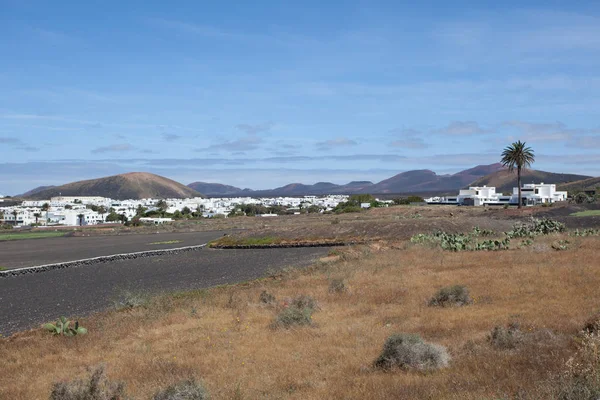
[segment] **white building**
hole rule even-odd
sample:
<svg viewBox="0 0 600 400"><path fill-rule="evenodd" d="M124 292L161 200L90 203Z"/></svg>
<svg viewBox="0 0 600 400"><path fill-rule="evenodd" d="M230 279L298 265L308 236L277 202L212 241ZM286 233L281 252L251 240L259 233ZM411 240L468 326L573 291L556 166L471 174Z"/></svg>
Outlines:
<svg viewBox="0 0 600 400"><path fill-rule="evenodd" d="M477 206L490 205L502 205L506 204L515 205L519 205L518 187L513 188L513 193L510 195L504 195L496 192L495 187L484 187L469 187L469 189L460 190L458 196L440 197L435 197L424 200L430 204L444 204L467 205ZM567 198L567 192L561 191L556 191L556 184L523 184L521 190L521 204L529 206L560 201L565 201Z"/></svg>

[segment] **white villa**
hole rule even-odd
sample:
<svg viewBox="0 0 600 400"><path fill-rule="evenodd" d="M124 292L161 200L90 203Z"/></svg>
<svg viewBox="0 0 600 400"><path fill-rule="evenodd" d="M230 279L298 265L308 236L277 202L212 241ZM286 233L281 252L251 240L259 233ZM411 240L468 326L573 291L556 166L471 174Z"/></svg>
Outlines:
<svg viewBox="0 0 600 400"><path fill-rule="evenodd" d="M506 204L515 205L519 204L518 187L514 187L512 195L505 195L501 193L496 193L496 188L484 186L482 187L469 187L469 189L460 190L456 197L451 196L447 197L435 197L424 200L430 204L448 204L477 206L490 205L502 205ZM530 206L567 200L567 191L556 191L556 184L544 184L543 182L539 184L524 184L521 188L521 205Z"/></svg>

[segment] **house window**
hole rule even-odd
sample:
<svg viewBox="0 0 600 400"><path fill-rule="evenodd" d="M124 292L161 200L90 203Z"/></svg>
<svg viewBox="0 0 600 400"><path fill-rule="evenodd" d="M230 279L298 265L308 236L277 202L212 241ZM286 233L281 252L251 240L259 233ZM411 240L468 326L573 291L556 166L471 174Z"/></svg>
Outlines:
<svg viewBox="0 0 600 400"><path fill-rule="evenodd" d="M535 194L539 194L539 189L535 189Z"/></svg>

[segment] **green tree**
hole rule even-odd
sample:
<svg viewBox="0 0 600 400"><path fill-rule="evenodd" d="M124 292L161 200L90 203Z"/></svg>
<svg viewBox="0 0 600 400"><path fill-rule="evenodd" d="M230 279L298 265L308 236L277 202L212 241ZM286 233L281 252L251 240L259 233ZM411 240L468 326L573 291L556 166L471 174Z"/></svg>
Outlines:
<svg viewBox="0 0 600 400"><path fill-rule="evenodd" d="M79 222L79 226L82 226L83 225L83 221L85 217L85 215L83 214L79 214L77 215Z"/></svg>
<svg viewBox="0 0 600 400"><path fill-rule="evenodd" d="M183 208L181 212L183 215L187 215L186 216L191 214L192 212L190 208L186 206L186 207Z"/></svg>
<svg viewBox="0 0 600 400"><path fill-rule="evenodd" d="M519 141L513 143L505 148L502 153L501 163L508 168L510 172L517 170L518 198L518 208L522 208L521 187L521 175L522 169L529 167L535 160L534 152L530 147L526 147L526 143Z"/></svg>
<svg viewBox="0 0 600 400"><path fill-rule="evenodd" d="M109 222L114 222L119 221L119 214L115 213L114 208L108 215L106 218L106 221Z"/></svg>
<svg viewBox="0 0 600 400"><path fill-rule="evenodd" d="M14 217L14 224L16 227L17 221L17 217L18 213L17 210L13 210L11 213Z"/></svg>
<svg viewBox="0 0 600 400"><path fill-rule="evenodd" d="M38 223L39 217L41 217L41 213L34 213L34 218L35 216L36 220L35 224L37 225Z"/></svg>
<svg viewBox="0 0 600 400"><path fill-rule="evenodd" d="M141 204L137 206L136 212L136 216L144 216L147 210L147 208L143 207Z"/></svg>
<svg viewBox="0 0 600 400"><path fill-rule="evenodd" d="M160 200L156 203L156 206L160 211L163 218L168 208L168 203L164 200Z"/></svg>

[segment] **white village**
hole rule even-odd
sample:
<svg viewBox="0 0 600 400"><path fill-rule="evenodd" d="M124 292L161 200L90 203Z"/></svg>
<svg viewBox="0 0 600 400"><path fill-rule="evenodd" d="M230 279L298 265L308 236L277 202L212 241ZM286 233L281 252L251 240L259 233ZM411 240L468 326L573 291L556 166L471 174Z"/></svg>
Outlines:
<svg viewBox="0 0 600 400"><path fill-rule="evenodd" d="M314 212L331 212L338 204L348 201L349 195L327 195L321 196L255 198L250 197L169 199L116 200L103 197L81 196L59 196L44 200L27 200L16 206L0 207L0 224L19 226L82 226L114 223L119 224L137 218L139 223L158 225L168 223L191 214L205 218L225 218L241 206L252 205L283 208L286 214L297 215L309 208ZM424 203L432 205L441 204L463 206L506 206L519 204L519 188L515 187L512 194L497 193L495 187L482 186L460 190L458 196L433 197L424 199ZM567 200L567 191L556 191L556 184L528 183L521 186L521 205L528 206L553 203ZM275 217L279 214L267 212L255 214L259 217ZM376 199L381 206L389 206L393 201ZM361 208L370 208L370 203L362 203Z"/></svg>

